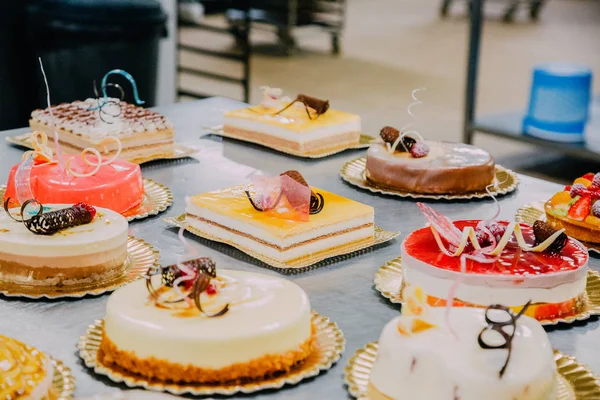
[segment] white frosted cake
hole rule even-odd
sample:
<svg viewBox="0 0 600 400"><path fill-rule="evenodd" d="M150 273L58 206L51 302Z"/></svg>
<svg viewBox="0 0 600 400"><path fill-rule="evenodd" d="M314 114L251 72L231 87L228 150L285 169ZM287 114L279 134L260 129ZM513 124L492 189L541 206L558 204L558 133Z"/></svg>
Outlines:
<svg viewBox="0 0 600 400"><path fill-rule="evenodd" d="M195 292L182 282L179 287L190 301L174 303L165 302L177 295L174 278L186 275L172 266L163 271L161 288L161 276L154 276L152 282L154 297L149 293L144 280L139 280L118 290L110 296L107 306L103 337L99 354L100 361L106 365L117 365L131 372L165 381L205 383L257 379L290 369L308 357L313 351L313 333L310 304L306 293L294 283L277 277L241 271L221 270L214 276L200 275L200 279L207 278L197 297L202 310L194 306ZM209 259L199 259L199 265L207 265L214 270L214 264ZM171 286L163 285L170 279Z"/></svg>
<svg viewBox="0 0 600 400"><path fill-rule="evenodd" d="M224 115L224 131L228 136L260 144L264 146L287 152L305 154L340 151L351 146L360 144L361 121L359 116L329 108L329 103L300 94L299 98L307 98L316 101L318 105L308 102L311 106L318 107L326 104L326 108L321 108L322 114L317 110L300 102L296 102L287 109L282 110L293 102L288 98L279 98L281 91L272 97L268 94L278 90L269 88L271 92L265 91L265 98L261 104L229 112Z"/></svg>
<svg viewBox="0 0 600 400"><path fill-rule="evenodd" d="M172 156L174 151L174 131L172 122L162 115L154 111L142 108L113 98L101 99L102 104L106 103L102 109L98 111L99 99L90 99L52 106L52 116L49 108L34 110L31 115L30 126L32 130L45 132L50 139L54 137L53 121L59 136L59 141L64 151L71 153L78 153L89 147L95 148L108 158L118 152L118 147L113 141L104 143L103 140L111 136L118 137L122 145L121 158L130 161Z"/></svg>
<svg viewBox="0 0 600 400"><path fill-rule="evenodd" d="M122 273L127 252L128 224L125 218L116 212L102 208L96 208L90 222L76 225L48 234L37 234L28 229L24 223L14 220L5 211L0 211L0 280L4 282L40 286L60 286L90 284L96 281L108 280ZM67 205L45 205L43 216L49 216L54 211L74 208ZM26 219L32 218L37 211L36 207L27 207L31 215L26 215ZM20 209L9 210L14 217L19 218Z"/></svg>
<svg viewBox="0 0 600 400"><path fill-rule="evenodd" d="M218 240L237 245L248 251L260 254L281 262L291 261L316 253L331 250L344 245L372 241L374 234L374 208L329 192L312 187L312 191L323 197L323 206L321 211L308 217L308 221L301 221L279 218L267 212L262 212L253 208L244 191L250 190L249 186L238 186L212 192L204 193L191 197L186 212L186 221L190 226L208 234Z"/></svg>
<svg viewBox="0 0 600 400"><path fill-rule="evenodd" d="M0 399L13 400L51 400L55 398L52 393L53 371L52 363L49 357L34 348L14 339L0 335Z"/></svg>
<svg viewBox="0 0 600 400"><path fill-rule="evenodd" d="M446 309L436 308L424 315L405 315L395 318L384 327L379 342L378 354L370 377L369 400L556 400L555 376L556 372L553 351L545 332L537 321L524 315L517 318L511 349L485 349L478 342L479 334L489 327L485 319L485 309L469 308L453 308L449 315L450 328L445 318ZM502 345L504 341L500 335L492 331L484 331L484 342L493 345ZM488 310L489 316L496 321L506 321L509 315L503 310ZM514 331L510 325L503 328L509 334Z"/></svg>

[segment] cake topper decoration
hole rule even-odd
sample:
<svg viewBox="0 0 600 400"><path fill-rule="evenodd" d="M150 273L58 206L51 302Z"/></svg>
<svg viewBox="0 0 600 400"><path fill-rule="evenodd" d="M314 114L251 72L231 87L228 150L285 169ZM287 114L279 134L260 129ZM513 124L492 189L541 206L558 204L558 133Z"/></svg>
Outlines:
<svg viewBox="0 0 600 400"><path fill-rule="evenodd" d="M106 161L103 161L103 155L95 148L90 147L83 150L80 155L83 162L89 166L95 167L91 171L84 173L76 172L71 166L71 164L76 157L69 158L66 164L66 168L67 172L76 177L82 178L83 177L89 177L94 175L99 171L102 166L110 164L118 158L122 150L122 143L116 136L107 136L95 146L102 147L105 152L107 149L106 144L112 141L116 143L117 149L114 155ZM90 153L95 156L95 159L91 159L86 156Z"/></svg>
<svg viewBox="0 0 600 400"><path fill-rule="evenodd" d="M301 94L299 94L295 99L282 109L275 113L276 115L280 114L297 102L302 103L310 120L316 119L320 116L328 111L330 106L329 100L323 100L313 97ZM312 115L310 109L314 110L315 116Z"/></svg>
<svg viewBox="0 0 600 400"><path fill-rule="evenodd" d="M421 287L408 285L403 288L402 293L403 302L401 312L402 316L407 317L414 317L412 318L402 318L398 321L397 330L401 335L408 336L431 329L436 327L436 325L429 321L430 306L427 302L427 296Z"/></svg>
<svg viewBox="0 0 600 400"><path fill-rule="evenodd" d="M324 206L324 199L322 195L313 191L300 173L294 170L282 172L278 177L271 177L260 175L253 175L252 181L255 194L253 195L248 191L245 192L250 203L255 210L268 213L275 217L286 219L302 221L308 221L309 215L313 215L321 212Z"/></svg>
<svg viewBox="0 0 600 400"><path fill-rule="evenodd" d="M199 257L184 261L182 255L176 264L166 266L150 267L144 276L146 280L146 287L150 295L151 300L157 307L169 308L194 307L205 317L212 318L222 316L229 311L229 303L225 304L219 311L210 314L205 311L202 302L203 293L210 297L217 294L220 281L217 276L216 265L209 257ZM187 254L196 256L197 252L187 241L183 235L185 228L180 228L178 238L182 242ZM157 289L153 287L152 279L153 275L160 275L161 286ZM186 198L186 202L190 200Z"/></svg>
<svg viewBox="0 0 600 400"><path fill-rule="evenodd" d="M503 349L507 349L507 354L505 362L499 372L499 378L502 378L507 368L512 352L512 342L517 328L516 324L518 319L523 315L531 304L531 300L525 304L518 314L514 314L510 309L502 305L495 304L488 307L485 312L485 320L488 325L482 329L478 336L478 344L483 349L488 349L492 350ZM504 343L500 344L493 344L495 340L491 344L485 340L486 334L489 332L495 332L503 338ZM493 319L490 312L493 310L503 311L506 315L506 318L503 318L499 321ZM504 329L509 326L509 333Z"/></svg>
<svg viewBox="0 0 600 400"><path fill-rule="evenodd" d="M427 156L430 150L423 137L415 130L407 130L416 123L416 118L411 108L424 103L416 97L416 93L426 89L424 88L419 88L412 91L411 96L414 101L408 106L407 111L410 116L412 121L407 124L399 130L390 126L386 126L380 130L380 136L384 142L389 153L393 153L397 151L410 153L415 158L419 158Z"/></svg>
<svg viewBox="0 0 600 400"><path fill-rule="evenodd" d="M96 215L96 209L93 207L82 202L76 204L68 208L48 212L44 212L44 205L35 200L31 199L26 201L21 205L20 218L17 218L10 213L9 207L10 197L4 203L4 208L7 214L14 220L18 222L23 222L26 228L35 234L42 235L52 235L62 230L85 224L91 223ZM26 220L27 208L30 205L37 205L37 212Z"/></svg>
<svg viewBox="0 0 600 400"><path fill-rule="evenodd" d="M281 107L283 103L288 103L292 100L288 97L283 95L283 90L279 88L272 88L268 86L261 86L260 89L263 94L263 98L261 102L261 106L268 109L277 108Z"/></svg>
<svg viewBox="0 0 600 400"><path fill-rule="evenodd" d="M120 75L129 81L132 87L134 100L137 105L143 104L146 102L139 98L137 85L132 75L125 71L120 69L113 69L105 74L101 82L102 99L96 87L96 82L94 81L93 87L95 96L97 100L97 105L88 109L91 110L98 110L98 117L105 123L110 124L114 123L114 119L119 117L122 113L122 107L121 102L124 100L125 94L123 87L118 84L108 82L108 77L111 75ZM120 96L118 100L108 97L107 89L111 87L117 89L119 92Z"/></svg>
<svg viewBox="0 0 600 400"><path fill-rule="evenodd" d="M40 67L45 85L46 91L46 95L47 105L50 115L50 119L51 127L53 131L54 139L54 152L55 152L58 164L61 170L65 171L65 162L63 154L59 142L59 137L58 132L56 128L56 121L52 109L49 86L41 58L41 57L38 58Z"/></svg>

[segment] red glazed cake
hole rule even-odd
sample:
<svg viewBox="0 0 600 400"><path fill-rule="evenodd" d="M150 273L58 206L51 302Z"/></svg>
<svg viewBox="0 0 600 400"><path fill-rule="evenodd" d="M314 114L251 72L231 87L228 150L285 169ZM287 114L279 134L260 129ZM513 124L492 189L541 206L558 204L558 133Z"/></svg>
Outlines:
<svg viewBox="0 0 600 400"><path fill-rule="evenodd" d="M434 306L445 306L448 293L452 293L453 303L457 306L475 306L486 307L493 304L504 304L518 310L528 302L532 302L526 313L539 320L546 320L575 314L584 306L588 259L588 254L584 246L576 240L569 238L560 231L555 231L539 220L534 226L498 221L469 220L452 222L440 216L439 222L413 232L404 241L401 248L404 280L404 284L419 286L428 294L428 303ZM474 244L473 238L477 238L477 249ZM467 241L469 231L471 240Z"/></svg>
<svg viewBox="0 0 600 400"><path fill-rule="evenodd" d="M38 201L45 204L72 204L82 201L93 206L107 208L119 213L123 213L140 205L144 195L144 189L141 171L139 165L126 161L118 159L102 163L102 158L98 159L97 155L85 155L85 160L82 156L68 155L63 156L67 167L63 170L55 158L48 154L46 149L46 153L36 153L29 177L32 195ZM17 200L15 176L21 162L12 168L9 175L4 201L10 198L12 202ZM40 138L46 137L42 133Z"/></svg>

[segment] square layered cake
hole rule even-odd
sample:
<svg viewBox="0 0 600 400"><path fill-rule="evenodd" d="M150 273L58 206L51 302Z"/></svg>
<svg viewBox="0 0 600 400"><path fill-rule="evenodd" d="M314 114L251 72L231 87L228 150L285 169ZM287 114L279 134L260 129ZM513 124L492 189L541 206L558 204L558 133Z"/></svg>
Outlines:
<svg viewBox="0 0 600 400"><path fill-rule="evenodd" d="M113 141L105 143L101 142L107 137L114 136L120 140L122 147L120 158L134 162L172 156L174 151L174 133L173 124L164 116L156 112L115 99L110 98L106 100L90 99L57 105L50 108L34 110L31 115L30 126L33 131L44 131L50 139L54 137L54 127L58 133L60 144L64 151L70 153L79 153L86 148L94 148L109 158L118 152L118 145ZM104 107L98 109L100 103Z"/></svg>
<svg viewBox="0 0 600 400"><path fill-rule="evenodd" d="M225 113L223 130L226 136L255 143L278 150L295 154L304 154L308 155L327 152L336 152L360 144L361 120L359 116L333 109L329 109L321 115L316 116L313 110L306 108L302 103L296 103L278 114L280 107L266 107L262 105L258 105Z"/></svg>
<svg viewBox="0 0 600 400"><path fill-rule="evenodd" d="M324 206L320 212L309 216L308 221L302 221L283 219L255 209L248 200L245 191L249 189L249 185L244 185L201 194L191 197L186 210L186 222L192 227L210 235L220 241L232 244L281 262L296 260L310 255L348 245L373 242L374 233L374 209L369 206L317 188L311 188L314 192L323 196Z"/></svg>

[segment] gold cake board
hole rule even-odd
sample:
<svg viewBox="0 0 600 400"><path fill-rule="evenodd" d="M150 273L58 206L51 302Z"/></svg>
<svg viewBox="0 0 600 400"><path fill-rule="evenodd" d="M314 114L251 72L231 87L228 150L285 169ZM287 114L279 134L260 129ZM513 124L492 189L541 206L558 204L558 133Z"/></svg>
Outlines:
<svg viewBox="0 0 600 400"><path fill-rule="evenodd" d="M110 366L106 366L98 361L97 355L102 337L104 320L98 320L94 322L80 339L78 344L79 354L87 367L92 369L96 374L106 376L114 382L123 383L129 387L139 387L150 390L169 392L176 395L191 394L196 396L215 395L233 395L239 393L251 393L263 390L281 388L285 385L295 385L301 381L318 375L322 372L328 370L340 359L345 347L345 340L343 334L336 324L327 318L313 311L312 318L312 323L315 329L316 349L305 361L287 373L254 381L216 384L199 384L164 382L150 379Z"/></svg>
<svg viewBox="0 0 600 400"><path fill-rule="evenodd" d="M393 303L400 304L402 303L401 289L403 280L402 263L401 256L389 261L380 267L375 276L374 281L375 288L380 294L388 299ZM559 323L571 323L586 320L595 315L600 315L600 275L598 272L588 269L586 288L585 305L577 314L569 316L546 320L539 320L541 325L555 325Z"/></svg>
<svg viewBox="0 0 600 400"><path fill-rule="evenodd" d="M557 395L556 400L577 400L600 399L600 379L587 366L580 363L572 356L565 355L554 349L554 356L557 368L556 380L557 388ZM370 375L376 359L378 350L378 342L372 342L357 351L351 358L344 372L344 380L350 395L356 399L361 400L375 400L368 397L369 391Z"/></svg>
<svg viewBox="0 0 600 400"><path fill-rule="evenodd" d="M61 361L50 358L53 368L53 378L51 388L51 395L50 400L72 400L75 390L75 380L70 369Z"/></svg>
<svg viewBox="0 0 600 400"><path fill-rule="evenodd" d="M196 236L205 239L216 242L224 243L233 247L260 261L269 267L285 274L295 274L305 272L311 270L362 254L376 246L380 245L392 240L400 235L400 232L391 232L375 226L373 238L350 243L330 249L309 254L304 257L285 262L278 261L247 248L235 242L226 240L215 236L211 234L189 226L185 223L186 214L182 214L177 217L165 218L164 221L171 225L182 228Z"/></svg>

